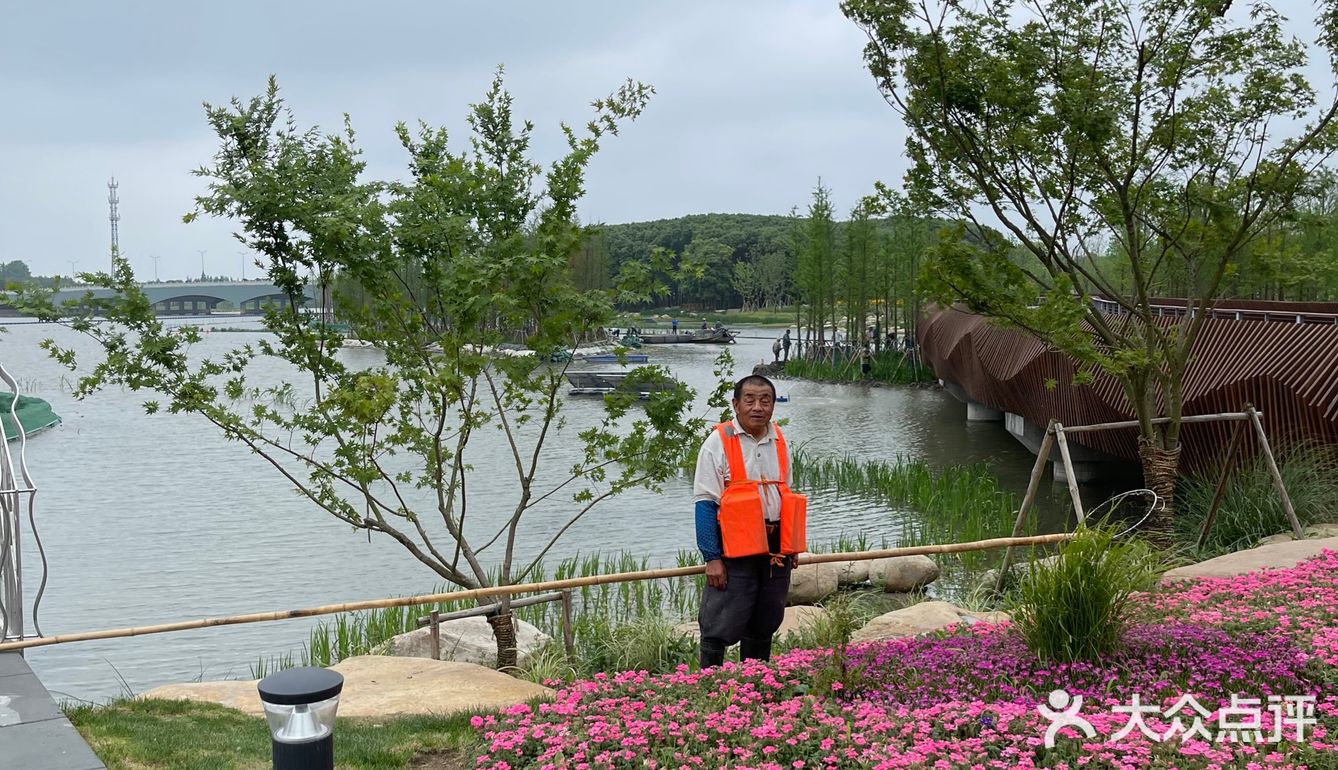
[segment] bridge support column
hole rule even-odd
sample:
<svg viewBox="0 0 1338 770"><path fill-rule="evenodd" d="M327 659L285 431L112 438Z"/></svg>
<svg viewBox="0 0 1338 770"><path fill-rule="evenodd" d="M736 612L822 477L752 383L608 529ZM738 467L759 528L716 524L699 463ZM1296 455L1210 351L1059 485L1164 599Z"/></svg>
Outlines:
<svg viewBox="0 0 1338 770"><path fill-rule="evenodd" d="M1087 483L1102 478L1103 474L1098 463L1073 460L1072 463L1075 480L1079 483ZM1055 483L1067 483L1068 475L1061 458L1057 456L1051 460Z"/></svg>
<svg viewBox="0 0 1338 770"><path fill-rule="evenodd" d="M967 400L967 420L970 422L998 422L1004 420L1004 412L978 402Z"/></svg>

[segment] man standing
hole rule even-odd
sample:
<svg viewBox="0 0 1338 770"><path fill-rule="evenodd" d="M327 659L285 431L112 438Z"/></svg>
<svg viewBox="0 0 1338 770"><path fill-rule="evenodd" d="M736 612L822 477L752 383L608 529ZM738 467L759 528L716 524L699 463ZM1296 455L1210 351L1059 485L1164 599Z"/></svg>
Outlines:
<svg viewBox="0 0 1338 770"><path fill-rule="evenodd" d="M706 581L699 614L701 637L700 663L703 668L723 664L726 647L738 642L742 659L770 660L773 635L783 620L791 573L803 548L806 500L788 489L792 477L789 452L779 427L771 422L776 392L770 379L752 374L735 383L732 403L735 419L717 426L703 443L698 456L694 484L696 540L706 566Z"/></svg>
<svg viewBox="0 0 1338 770"><path fill-rule="evenodd" d="M791 341L790 330L787 328L782 339L783 357L784 362L788 363L788 357L791 345Z"/></svg>

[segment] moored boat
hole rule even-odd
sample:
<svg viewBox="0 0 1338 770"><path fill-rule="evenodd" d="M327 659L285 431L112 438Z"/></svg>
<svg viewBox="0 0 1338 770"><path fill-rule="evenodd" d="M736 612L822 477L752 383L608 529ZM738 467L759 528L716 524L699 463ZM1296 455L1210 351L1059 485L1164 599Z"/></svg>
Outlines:
<svg viewBox="0 0 1338 770"><path fill-rule="evenodd" d="M39 398L9 393L0 395L0 417L6 440L15 440L21 435L29 437L61 423L61 418L55 414L49 403Z"/></svg>

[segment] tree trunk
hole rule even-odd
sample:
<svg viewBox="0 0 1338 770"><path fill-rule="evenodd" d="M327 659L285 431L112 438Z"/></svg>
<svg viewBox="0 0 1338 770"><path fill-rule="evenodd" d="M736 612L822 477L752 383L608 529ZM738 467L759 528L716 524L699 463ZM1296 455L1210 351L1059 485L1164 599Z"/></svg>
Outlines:
<svg viewBox="0 0 1338 770"><path fill-rule="evenodd" d="M1156 506L1149 516L1143 527L1146 538L1154 545L1165 548L1173 546L1174 520L1174 495L1181 448L1177 445L1174 449L1164 449L1148 437L1139 436L1139 452L1145 486L1157 495Z"/></svg>
<svg viewBox="0 0 1338 770"><path fill-rule="evenodd" d="M517 667L517 645L513 617L511 613L493 615L488 617L488 622L492 626L497 646L497 669L512 673Z"/></svg>

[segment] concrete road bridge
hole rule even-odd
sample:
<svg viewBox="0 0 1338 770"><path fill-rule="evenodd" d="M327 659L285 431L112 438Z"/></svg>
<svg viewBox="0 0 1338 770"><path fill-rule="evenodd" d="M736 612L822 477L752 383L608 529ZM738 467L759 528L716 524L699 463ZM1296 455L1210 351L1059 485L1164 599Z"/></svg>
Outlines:
<svg viewBox="0 0 1338 770"><path fill-rule="evenodd" d="M1338 303L1295 303L1223 300L1211 310L1192 349L1185 382L1185 415L1233 412L1250 402L1263 412L1265 429L1273 442L1304 441L1338 443ZM1001 421L1016 438L1036 453L1045 427L1052 418L1067 426L1132 420L1136 417L1117 380L1100 372L1091 384L1074 386L1075 361L1021 331L993 325L985 318L958 307L930 313L918 326L917 339L923 360L931 366L947 391L966 403L968 421ZM1127 469L1137 458L1137 431L1129 430L1076 433L1069 438L1077 475L1084 480ZM1182 468L1200 469L1214 462L1226 448L1232 424L1219 422L1183 426ZM1155 323L1176 324L1187 312L1184 300L1153 300ZM1123 311L1114 302L1096 300L1099 310L1116 316Z"/></svg>
<svg viewBox="0 0 1338 770"><path fill-rule="evenodd" d="M187 282L145 283L140 286L153 304L157 315L206 315L223 310L238 311L245 315L260 315L268 306L285 307L289 304L288 296L278 287L267 281L240 281L210 282ZM112 290L72 287L57 292L54 299L58 302L81 298L91 292L95 298L112 296ZM309 285L305 290L306 304L316 300L317 290Z"/></svg>

